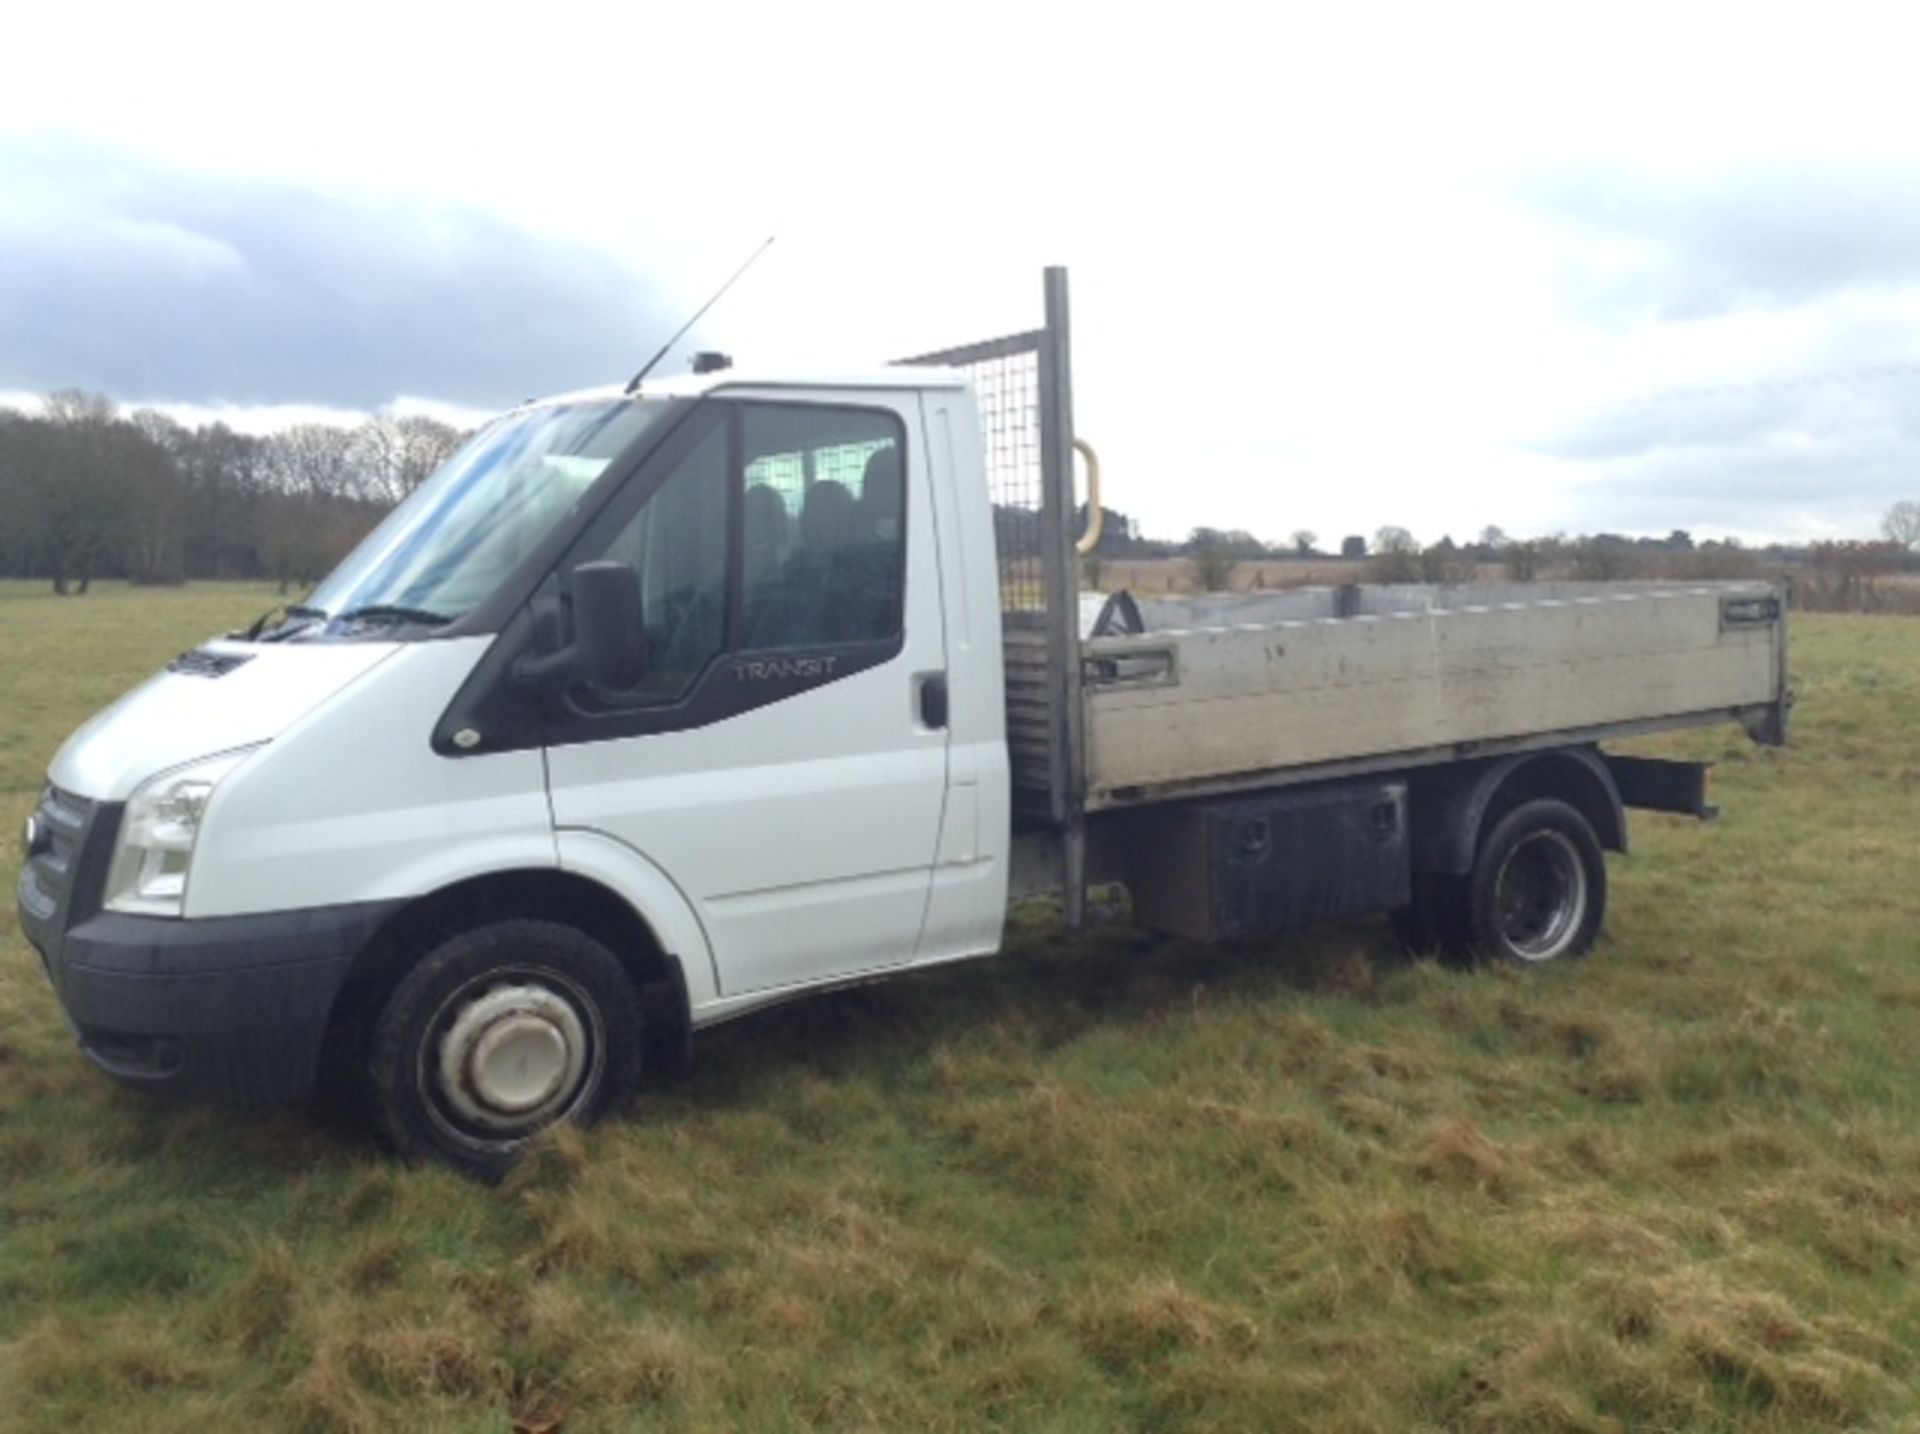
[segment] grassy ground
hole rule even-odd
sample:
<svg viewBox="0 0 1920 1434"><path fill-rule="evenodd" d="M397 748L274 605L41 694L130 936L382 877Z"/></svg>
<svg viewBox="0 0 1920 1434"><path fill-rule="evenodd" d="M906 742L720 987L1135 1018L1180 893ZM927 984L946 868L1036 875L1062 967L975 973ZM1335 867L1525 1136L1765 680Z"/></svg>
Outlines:
<svg viewBox="0 0 1920 1434"><path fill-rule="evenodd" d="M0 1427L629 1428L1514 1429L1890 1427L1920 1421L1920 1073L1915 1070L1920 928L1920 623L1896 619L1796 619L1797 731L1785 752L1759 751L1734 732L1694 733L1657 749L1718 758L1719 825L1641 818L1632 857L1616 861L1611 935L1591 960L1565 970L1465 974L1399 959L1374 921L1234 953L1153 944L1119 932L1071 944L1042 923L1016 933L1014 957L801 1004L704 1038L695 1075L604 1129L552 1139L501 1190L390 1163L353 1131L300 1112L253 1120L158 1106L117 1090L73 1050L30 952L11 930L0 936ZM56 742L83 715L198 637L267 606L266 591L101 592L64 602L0 585L0 818L16 833ZM11 889L18 843L6 839L0 869Z"/></svg>

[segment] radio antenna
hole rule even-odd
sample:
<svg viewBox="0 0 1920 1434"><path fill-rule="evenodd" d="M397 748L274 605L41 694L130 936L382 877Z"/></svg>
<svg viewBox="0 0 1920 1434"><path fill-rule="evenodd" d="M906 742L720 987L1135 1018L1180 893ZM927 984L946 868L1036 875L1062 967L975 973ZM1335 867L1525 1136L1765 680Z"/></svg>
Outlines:
<svg viewBox="0 0 1920 1434"><path fill-rule="evenodd" d="M774 236L769 236L702 307L674 334L633 378L625 388L625 393L630 395L637 391L645 377L654 369L673 347L725 294L757 260L774 241Z"/></svg>

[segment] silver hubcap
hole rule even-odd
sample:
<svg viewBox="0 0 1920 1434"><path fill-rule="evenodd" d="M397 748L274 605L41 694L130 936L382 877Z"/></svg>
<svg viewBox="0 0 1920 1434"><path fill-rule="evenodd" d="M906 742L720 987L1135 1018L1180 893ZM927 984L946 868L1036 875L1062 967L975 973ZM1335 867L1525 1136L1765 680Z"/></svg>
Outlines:
<svg viewBox="0 0 1920 1434"><path fill-rule="evenodd" d="M504 1134L525 1133L565 1113L580 1093L592 1045L580 1011L565 996L541 983L520 982L494 986L453 1006L451 1018L445 1022L433 1071L437 1092L455 1115L473 1125Z"/></svg>
<svg viewBox="0 0 1920 1434"><path fill-rule="evenodd" d="M1552 828L1529 833L1508 853L1497 879L1495 897L1502 940L1513 954L1526 961L1545 961L1563 955L1576 939L1587 905L1587 874L1578 849L1566 834Z"/></svg>

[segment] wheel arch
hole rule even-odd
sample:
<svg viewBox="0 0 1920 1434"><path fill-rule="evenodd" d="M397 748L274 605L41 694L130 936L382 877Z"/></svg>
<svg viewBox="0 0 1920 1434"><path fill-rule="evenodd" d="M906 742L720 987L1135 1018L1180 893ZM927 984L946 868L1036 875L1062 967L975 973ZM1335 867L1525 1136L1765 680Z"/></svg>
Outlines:
<svg viewBox="0 0 1920 1434"><path fill-rule="evenodd" d="M493 872L455 882L415 899L388 918L354 958L334 1000L328 1023L330 1048L341 1046L348 1032L362 1031L419 956L457 933L509 918L544 920L574 928L602 943L622 963L641 998L648 1031L649 1062L671 1070L685 1065L690 1034L690 1001L681 957L632 904L604 883L574 871L536 868Z"/></svg>
<svg viewBox="0 0 1920 1434"><path fill-rule="evenodd" d="M1585 746L1514 755L1489 762L1416 776L1413 783L1415 869L1445 875L1465 875L1471 871L1481 835L1506 812L1529 800L1545 797L1563 800L1580 812L1592 828L1603 850L1624 852L1629 848L1625 810L1617 785L1596 750Z"/></svg>

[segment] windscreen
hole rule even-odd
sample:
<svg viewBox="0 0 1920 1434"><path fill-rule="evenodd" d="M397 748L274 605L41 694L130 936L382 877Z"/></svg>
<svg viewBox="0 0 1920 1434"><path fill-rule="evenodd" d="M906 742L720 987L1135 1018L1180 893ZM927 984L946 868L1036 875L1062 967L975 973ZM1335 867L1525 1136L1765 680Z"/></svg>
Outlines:
<svg viewBox="0 0 1920 1434"><path fill-rule="evenodd" d="M458 620L491 595L527 553L555 528L613 461L668 410L668 402L616 399L540 406L511 413L481 431L367 536L302 606L336 623L362 615L435 624Z"/></svg>

